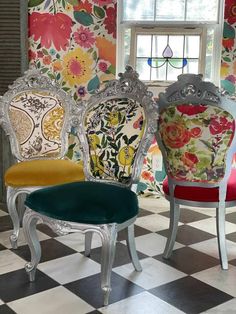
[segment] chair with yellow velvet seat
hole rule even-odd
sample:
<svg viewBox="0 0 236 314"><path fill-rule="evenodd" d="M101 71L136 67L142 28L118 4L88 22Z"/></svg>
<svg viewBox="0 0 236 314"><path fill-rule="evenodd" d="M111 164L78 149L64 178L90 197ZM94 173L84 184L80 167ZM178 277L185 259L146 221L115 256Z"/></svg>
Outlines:
<svg viewBox="0 0 236 314"><path fill-rule="evenodd" d="M16 159L17 163L11 166L5 173L5 184L7 188L7 204L10 216L12 220L14 229L10 239L13 248L17 248L17 243L20 227L20 221L19 214L16 207L16 200L19 194L27 194L36 189L47 186L80 180L84 179L83 166L70 161L61 159L66 155L68 144L68 132L76 119L75 115L79 109L69 95L61 89L58 84L36 70L28 70L25 75L19 78L10 86L8 91L0 98L0 123L10 140L11 150L13 155Z"/></svg>
<svg viewBox="0 0 236 314"><path fill-rule="evenodd" d="M101 285L104 295L104 305L108 304L111 288L110 283L112 266L114 257L117 232L127 227L127 245L135 270L142 271L136 252L134 238L134 222L139 210L137 196L135 190L142 167L144 157L152 141L156 127L156 106L152 99L152 93L148 92L146 86L138 79L138 75L131 67L127 66L125 73L121 74L119 80L110 81L105 88L90 98L86 104L82 105L82 112L79 119L78 133L83 152L84 170L87 181L70 183L47 188L36 191L28 195L25 203L27 207L23 220L23 227L26 239L31 251L31 262L26 264L26 270L29 274L32 282L35 278L35 272L41 256L41 251L36 232L36 225L38 221L45 223L53 229L57 234L66 234L70 232L80 232L85 233L85 255L89 256L91 245L91 239L94 232L99 234L102 240L101 271Z"/></svg>

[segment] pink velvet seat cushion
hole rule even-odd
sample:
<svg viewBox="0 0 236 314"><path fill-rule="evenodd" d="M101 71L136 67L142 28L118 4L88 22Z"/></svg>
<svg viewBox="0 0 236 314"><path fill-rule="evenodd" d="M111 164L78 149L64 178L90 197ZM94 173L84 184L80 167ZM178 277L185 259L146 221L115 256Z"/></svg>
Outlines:
<svg viewBox="0 0 236 314"><path fill-rule="evenodd" d="M200 202L218 202L219 199L218 194L218 188L213 188L193 187L176 185L175 192L174 194L176 198L186 200ZM235 201L236 199L236 169L232 169L231 174L229 178L227 186L227 190L226 201ZM166 178L163 183L163 190L166 195L169 195L169 191L168 182L167 178Z"/></svg>

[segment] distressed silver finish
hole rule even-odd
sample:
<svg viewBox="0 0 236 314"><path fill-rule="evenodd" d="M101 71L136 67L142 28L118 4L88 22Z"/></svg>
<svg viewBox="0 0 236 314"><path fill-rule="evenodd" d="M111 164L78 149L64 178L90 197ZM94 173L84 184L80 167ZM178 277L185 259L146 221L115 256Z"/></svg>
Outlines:
<svg viewBox="0 0 236 314"><path fill-rule="evenodd" d="M67 151L68 147L68 132L70 132L72 126L76 128L78 124L78 119L80 108L77 106L72 97L61 89L58 83L41 74L39 70L29 70L25 72L24 76L17 78L13 84L9 86L9 90L2 96L0 96L0 124L9 138L12 153L18 162L23 162L32 159L40 159L34 157L25 159L20 150L20 145L9 117L9 107L12 100L24 91L25 92L34 90L41 91L50 92L60 98L65 113L64 122L61 133L61 147L60 154L58 154L58 159L63 158ZM7 186L7 203L9 214L13 223L13 233L10 237L10 241L13 248L17 249L17 240L19 235L20 221L18 212L16 206L16 199L19 194L26 194L43 187L15 187ZM47 157L43 159L56 159ZM44 157L40 157L41 160Z"/></svg>
<svg viewBox="0 0 236 314"><path fill-rule="evenodd" d="M146 87L142 82L138 80L138 74L131 67L127 66L125 74L120 74L120 79L109 82L105 89L92 96L87 103L83 102L80 103L81 113L78 117L78 133L84 157L84 169L87 180L101 182L105 182L109 184L117 185L135 190L141 171L144 157L154 137L157 125L157 110L155 102L152 99L152 93L148 92ZM87 114L93 106L95 109L100 102L112 99L119 99L125 98L136 100L143 108L146 120L145 130L135 157L133 170L130 181L126 183L122 183L116 180L112 181L94 178L88 168L89 150L86 133L83 127ZM90 256L92 236L94 232L98 233L102 241L101 271L101 285L104 295L104 305L108 305L111 288L111 274L115 251L117 232L123 229L127 229L127 244L129 253L136 272L142 270L136 251L134 237L134 225L135 217L120 224L116 223L106 224L87 224L77 223L70 221L63 221L50 218L40 214L28 208L25 213L23 220L23 227L26 239L31 251L31 261L26 264L26 270L29 274L30 280L34 280L36 268L39 262L41 253L39 246L39 242L36 236L36 220L46 224L59 234L66 234L69 232L81 232L85 234L85 255Z"/></svg>
<svg viewBox="0 0 236 314"><path fill-rule="evenodd" d="M224 178L218 183L207 183L180 181L174 179L168 175L169 196L166 196L170 203L170 217L169 234L163 255L165 258L169 258L172 252L176 237L180 212L180 205L199 207L211 207L216 208L216 219L218 244L220 259L222 269L228 269L228 263L225 236L225 211L227 207L236 206L236 201L225 202L227 182L231 172L231 165L233 156L236 151L236 134L234 134L230 147L227 153L226 165L226 170ZM178 77L178 81L169 86L165 93L159 93L158 110L159 113L165 108L172 105L185 104L203 104L221 108L230 113L236 121L236 103L228 97L223 95L215 85L209 82L202 81L202 75L188 74L183 74ZM219 187L219 202L197 202L186 200L178 199L174 197L175 185L196 186L209 188L210 187ZM157 141L163 155L163 160L166 170L168 169L166 161L167 158L165 148L159 133L157 129L156 135Z"/></svg>

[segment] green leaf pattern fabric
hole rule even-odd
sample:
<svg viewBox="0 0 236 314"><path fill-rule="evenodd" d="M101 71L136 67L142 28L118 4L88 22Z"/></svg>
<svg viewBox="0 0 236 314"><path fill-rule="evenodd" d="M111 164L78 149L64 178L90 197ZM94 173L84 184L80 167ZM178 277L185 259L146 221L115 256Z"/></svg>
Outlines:
<svg viewBox="0 0 236 314"><path fill-rule="evenodd" d="M91 109L88 113L85 124L88 139L90 154L90 167L92 175L97 178L102 178L114 180L117 180L124 183L128 183L131 176L132 169L137 150L145 127L145 118L143 108L137 103L129 99L114 99L99 104Z"/></svg>

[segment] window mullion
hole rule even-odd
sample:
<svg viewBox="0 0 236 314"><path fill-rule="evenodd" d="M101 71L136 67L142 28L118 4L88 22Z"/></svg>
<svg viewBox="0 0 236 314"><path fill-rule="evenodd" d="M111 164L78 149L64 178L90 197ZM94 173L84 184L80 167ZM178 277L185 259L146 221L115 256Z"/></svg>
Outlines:
<svg viewBox="0 0 236 314"><path fill-rule="evenodd" d="M189 0L185 0L184 9L184 21L186 21L187 17L187 1Z"/></svg>

